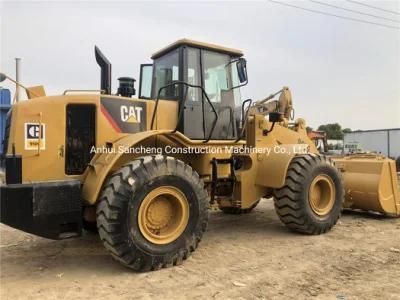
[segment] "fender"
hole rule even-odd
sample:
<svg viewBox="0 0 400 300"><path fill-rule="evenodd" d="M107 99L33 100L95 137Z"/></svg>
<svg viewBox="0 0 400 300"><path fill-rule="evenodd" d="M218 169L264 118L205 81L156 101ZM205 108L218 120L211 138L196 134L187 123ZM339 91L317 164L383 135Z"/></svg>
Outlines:
<svg viewBox="0 0 400 300"><path fill-rule="evenodd" d="M257 155L257 174L255 182L256 184L264 187L275 188L279 188L284 185L288 168L291 161L295 155L300 153L307 145L303 144L294 144L290 145L277 145L269 148L270 151L264 154Z"/></svg>
<svg viewBox="0 0 400 300"><path fill-rule="evenodd" d="M82 197L87 203L92 205L96 203L98 196L103 185L104 180L121 157L126 154L117 152L104 153L96 154L90 163L88 169L82 188ZM114 149L119 149L120 146L129 148L151 137L168 133L171 133L171 130L151 130L127 135L121 138L114 143L113 144Z"/></svg>
<svg viewBox="0 0 400 300"><path fill-rule="evenodd" d="M253 145L258 148L262 148L266 151L262 153L257 153L256 157L252 158L255 171L255 177L253 182L258 186L266 188L279 188L284 185L288 168L291 161L297 154L312 153L318 153L314 143L307 135L305 127L305 121L300 119L296 120L296 129L294 130L278 124L275 127L268 135L264 135L264 130L271 128L272 124L265 119L263 115L255 115L254 118L249 120L248 133L248 145Z"/></svg>
<svg viewBox="0 0 400 300"><path fill-rule="evenodd" d="M109 152L96 154L88 166L82 188L82 198L86 203L91 205L95 204L99 195L100 191L107 176L115 167L123 156L128 154L121 152L113 152ZM139 144L152 137L161 136L167 137L172 142L180 145L184 147L198 147L223 146L227 144L226 141L212 140L209 143L205 144L201 140L195 141L191 140L181 133L179 132L174 132L169 129L167 130L154 130L141 132L127 135L115 141L113 144L113 149L119 149L119 147L129 148ZM244 145L243 140L238 142L232 142L232 145Z"/></svg>
<svg viewBox="0 0 400 300"><path fill-rule="evenodd" d="M261 197L265 197L269 198L273 189L282 187L285 183L287 171L290 163L297 153L299 148L304 149L309 147L305 144L280 145L276 144L262 147L266 150L265 153L252 153L249 155L242 156L243 166L235 172L237 182L241 184L235 184L235 192L236 200L240 201L242 208L249 208L257 202ZM228 202L227 207L232 205Z"/></svg>

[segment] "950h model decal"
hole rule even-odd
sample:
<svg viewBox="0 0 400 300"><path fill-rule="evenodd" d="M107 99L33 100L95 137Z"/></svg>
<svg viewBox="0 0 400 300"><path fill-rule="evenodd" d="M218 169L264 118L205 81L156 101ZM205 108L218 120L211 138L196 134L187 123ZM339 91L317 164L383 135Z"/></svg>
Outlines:
<svg viewBox="0 0 400 300"><path fill-rule="evenodd" d="M101 110L103 114L110 123L115 130L120 133L133 133L140 132L146 130L146 104L143 102L102 97L101 100Z"/></svg>
<svg viewBox="0 0 400 300"><path fill-rule="evenodd" d="M33 123L25 123L24 125L24 129L25 133L24 136L25 146L25 150L45 150L46 138L45 124ZM39 145L40 142L40 147Z"/></svg>

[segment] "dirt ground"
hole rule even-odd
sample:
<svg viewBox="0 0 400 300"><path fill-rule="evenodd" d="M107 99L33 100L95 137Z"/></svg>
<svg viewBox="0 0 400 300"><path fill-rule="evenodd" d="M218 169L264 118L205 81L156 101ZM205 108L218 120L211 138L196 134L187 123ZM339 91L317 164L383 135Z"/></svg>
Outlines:
<svg viewBox="0 0 400 300"><path fill-rule="evenodd" d="M289 299L400 299L400 220L359 213L345 213L337 225L330 233L319 236L305 236L289 232L279 221L273 209L272 201L264 200L251 214L239 216L225 215L221 212L212 212L209 227L198 249L183 265L150 273L135 273L113 261L104 249L96 235L87 233L79 239L53 241L33 236L1 225L1 269L0 296L1 300L12 299Z"/></svg>

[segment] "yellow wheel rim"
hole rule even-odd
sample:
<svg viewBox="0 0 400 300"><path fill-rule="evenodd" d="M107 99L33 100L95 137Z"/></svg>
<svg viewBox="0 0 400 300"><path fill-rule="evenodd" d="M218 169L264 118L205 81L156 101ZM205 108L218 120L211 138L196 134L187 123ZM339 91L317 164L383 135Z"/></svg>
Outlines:
<svg viewBox="0 0 400 300"><path fill-rule="evenodd" d="M188 224L189 216L189 205L186 197L180 190L172 186L162 186L153 190L147 194L140 206L138 216L138 222L139 228L143 236L149 241L155 244L167 244L172 242L178 238L183 232Z"/></svg>
<svg viewBox="0 0 400 300"><path fill-rule="evenodd" d="M310 206L314 213L320 216L324 216L328 214L332 209L334 205L335 201L335 188L334 184L332 180L329 176L321 174L315 177L312 182L309 189L309 194L308 198Z"/></svg>

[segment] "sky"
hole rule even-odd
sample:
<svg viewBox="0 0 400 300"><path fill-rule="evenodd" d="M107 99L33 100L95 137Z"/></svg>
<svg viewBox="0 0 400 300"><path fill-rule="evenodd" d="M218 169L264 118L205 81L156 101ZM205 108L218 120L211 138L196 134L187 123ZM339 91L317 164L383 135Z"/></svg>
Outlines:
<svg viewBox="0 0 400 300"><path fill-rule="evenodd" d="M113 73L113 90L117 91L117 77L129 76L139 79L139 66L143 63L151 63L151 54L178 39L186 38L213 43L242 50L247 60L249 84L241 90L243 99L259 100L279 90L284 86L289 86L292 92L296 117L305 118L309 126L316 128L320 125L335 122L352 129L375 129L400 127L400 30L352 21L302 10L266 0L262 1L207 2L203 1L158 2L152 1L100 1L0 1L0 71L15 77L15 57L22 58L21 83L30 86L43 84L48 94L60 94L66 89L98 89L100 78L99 68L95 61L93 47L97 44L112 63ZM396 20L391 21L365 16L303 0L282 2L283 3L358 19L400 27L400 16L342 0L333 1L321 0L325 3ZM362 1L366 4L400 12L400 1ZM4 82L2 86L14 90L13 86Z"/></svg>

